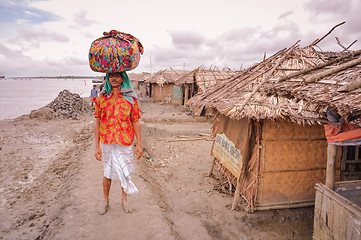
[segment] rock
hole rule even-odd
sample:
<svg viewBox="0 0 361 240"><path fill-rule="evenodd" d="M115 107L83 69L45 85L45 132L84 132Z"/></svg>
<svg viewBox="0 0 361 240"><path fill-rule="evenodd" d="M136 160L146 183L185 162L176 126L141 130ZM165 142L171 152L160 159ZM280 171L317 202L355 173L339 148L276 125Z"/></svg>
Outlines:
<svg viewBox="0 0 361 240"><path fill-rule="evenodd" d="M64 90L59 93L59 95L52 102L47 105L47 107L48 107L54 110L54 111L58 116L62 118L79 120L81 116L91 114L91 108L89 104L82 98L81 98L79 94L72 93L68 90Z"/></svg>

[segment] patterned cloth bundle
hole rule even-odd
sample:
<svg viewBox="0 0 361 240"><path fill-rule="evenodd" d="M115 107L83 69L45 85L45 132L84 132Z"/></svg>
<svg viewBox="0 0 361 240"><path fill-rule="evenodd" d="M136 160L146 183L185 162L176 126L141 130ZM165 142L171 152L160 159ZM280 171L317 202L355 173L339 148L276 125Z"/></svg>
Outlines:
<svg viewBox="0 0 361 240"><path fill-rule="evenodd" d="M92 42L89 52L89 63L90 67L93 71L107 73L112 73L128 71L133 69L137 67L140 61L140 57L143 53L143 47L139 40L132 35L114 30L102 33L104 36L97 39Z"/></svg>

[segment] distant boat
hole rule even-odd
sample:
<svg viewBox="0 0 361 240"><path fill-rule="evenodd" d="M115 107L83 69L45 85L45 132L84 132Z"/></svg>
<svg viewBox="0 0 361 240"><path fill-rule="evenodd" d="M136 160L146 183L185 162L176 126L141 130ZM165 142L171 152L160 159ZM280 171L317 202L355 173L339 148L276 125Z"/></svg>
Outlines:
<svg viewBox="0 0 361 240"><path fill-rule="evenodd" d="M0 79L1 79L5 78L5 74L4 73L0 73Z"/></svg>
<svg viewBox="0 0 361 240"><path fill-rule="evenodd" d="M103 81L104 80L94 79L93 78L92 83L102 83Z"/></svg>

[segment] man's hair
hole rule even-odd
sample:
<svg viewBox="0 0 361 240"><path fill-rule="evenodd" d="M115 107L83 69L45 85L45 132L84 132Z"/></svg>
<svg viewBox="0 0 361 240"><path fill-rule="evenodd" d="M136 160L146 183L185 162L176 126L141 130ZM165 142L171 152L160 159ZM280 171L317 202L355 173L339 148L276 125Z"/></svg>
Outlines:
<svg viewBox="0 0 361 240"><path fill-rule="evenodd" d="M93 85L93 87L96 87L96 85Z"/></svg>
<svg viewBox="0 0 361 240"><path fill-rule="evenodd" d="M114 75L118 75L124 79L123 73L121 72L118 72L114 73L110 73L109 76Z"/></svg>

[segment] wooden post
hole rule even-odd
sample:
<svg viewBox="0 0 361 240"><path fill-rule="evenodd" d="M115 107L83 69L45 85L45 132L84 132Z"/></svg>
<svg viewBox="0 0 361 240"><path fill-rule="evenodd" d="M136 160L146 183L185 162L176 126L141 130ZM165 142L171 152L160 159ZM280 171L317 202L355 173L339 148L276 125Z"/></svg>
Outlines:
<svg viewBox="0 0 361 240"><path fill-rule="evenodd" d="M186 84L185 89L184 101L184 105L186 105L187 100L188 102L189 90L189 86L190 85Z"/></svg>
<svg viewBox="0 0 361 240"><path fill-rule="evenodd" d="M211 168L208 174L208 178L209 177L211 176L213 171L216 158L214 156L213 158L213 162L212 160Z"/></svg>
<svg viewBox="0 0 361 240"><path fill-rule="evenodd" d="M329 188L333 190L334 190L335 182L335 173L336 167L335 169L336 158L336 154L337 146L333 144L328 143L327 150L327 159L326 174L326 178L325 185Z"/></svg>

